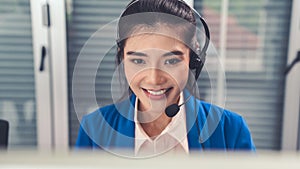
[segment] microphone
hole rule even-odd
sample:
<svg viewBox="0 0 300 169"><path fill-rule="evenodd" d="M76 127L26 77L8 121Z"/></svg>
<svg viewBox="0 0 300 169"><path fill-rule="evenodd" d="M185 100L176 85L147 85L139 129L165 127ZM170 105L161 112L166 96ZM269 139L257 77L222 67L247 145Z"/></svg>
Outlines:
<svg viewBox="0 0 300 169"><path fill-rule="evenodd" d="M181 107L177 104L173 104L169 106L165 109L165 112L167 116L172 118L173 117L179 112L180 108Z"/></svg>
<svg viewBox="0 0 300 169"><path fill-rule="evenodd" d="M167 107L166 106L165 113L166 115L171 118L175 116L179 111L181 106L185 104L191 97L191 94L186 100L185 102L179 105L177 104L172 104Z"/></svg>

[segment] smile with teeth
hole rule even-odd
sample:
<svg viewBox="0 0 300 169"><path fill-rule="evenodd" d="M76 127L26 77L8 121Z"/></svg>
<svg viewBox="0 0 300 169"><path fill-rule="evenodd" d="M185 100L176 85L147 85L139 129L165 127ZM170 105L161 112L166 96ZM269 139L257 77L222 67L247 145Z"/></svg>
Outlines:
<svg viewBox="0 0 300 169"><path fill-rule="evenodd" d="M164 94L167 90L165 89L161 89L163 90L156 90L158 91L150 90L145 90L152 95L156 96Z"/></svg>

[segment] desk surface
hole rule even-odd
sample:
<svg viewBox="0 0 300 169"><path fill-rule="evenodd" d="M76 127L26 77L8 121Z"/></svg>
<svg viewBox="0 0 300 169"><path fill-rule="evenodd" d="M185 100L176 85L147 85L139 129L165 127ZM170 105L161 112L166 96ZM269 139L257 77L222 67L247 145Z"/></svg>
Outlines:
<svg viewBox="0 0 300 169"><path fill-rule="evenodd" d="M0 169L5 168L5 169L20 168L30 169L31 168L37 169L38 168L52 168L58 169L62 168L83 169L104 168L141 169L148 168L154 169L161 168L165 169L170 168L174 169L200 168L216 168L221 169L225 168L236 169L254 169L258 168L269 169L300 169L300 153L265 152L257 152L256 154L242 153L219 153L213 152L188 155L164 155L156 157L144 159L136 159L120 157L108 153L92 152L45 152L23 151L10 151L6 152L0 152Z"/></svg>

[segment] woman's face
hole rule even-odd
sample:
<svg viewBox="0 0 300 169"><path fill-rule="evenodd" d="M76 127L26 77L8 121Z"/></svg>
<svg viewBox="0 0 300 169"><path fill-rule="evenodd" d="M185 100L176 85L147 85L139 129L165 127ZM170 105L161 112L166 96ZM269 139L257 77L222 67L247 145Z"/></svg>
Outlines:
<svg viewBox="0 0 300 169"><path fill-rule="evenodd" d="M162 110L164 111L165 107L178 102L181 91L183 90L188 80L189 68L189 48L179 41L166 36L154 34L144 34L131 37L127 39L124 49L124 67L126 78L132 91L133 91L139 100L139 105L138 109L141 111Z"/></svg>

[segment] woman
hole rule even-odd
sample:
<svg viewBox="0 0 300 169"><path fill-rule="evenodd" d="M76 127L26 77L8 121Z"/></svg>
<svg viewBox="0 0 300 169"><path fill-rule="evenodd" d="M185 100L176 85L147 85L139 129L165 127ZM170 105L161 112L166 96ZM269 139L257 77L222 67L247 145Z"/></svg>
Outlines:
<svg viewBox="0 0 300 169"><path fill-rule="evenodd" d="M121 149L132 150L132 156L150 156L167 152L180 152L189 153L194 150L255 150L248 127L242 117L234 113L194 98L197 79L204 63L207 46L207 38L203 48L199 50L200 44L197 39L197 19L205 24L204 20L191 8L182 1L178 0L140 0L131 2L122 14L118 26L118 51L116 60L120 70L124 72L129 88L128 98L114 104L103 107L83 117L76 145L78 147L101 148L119 154Z"/></svg>

